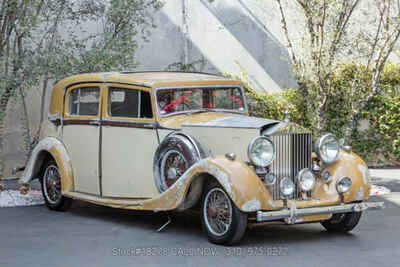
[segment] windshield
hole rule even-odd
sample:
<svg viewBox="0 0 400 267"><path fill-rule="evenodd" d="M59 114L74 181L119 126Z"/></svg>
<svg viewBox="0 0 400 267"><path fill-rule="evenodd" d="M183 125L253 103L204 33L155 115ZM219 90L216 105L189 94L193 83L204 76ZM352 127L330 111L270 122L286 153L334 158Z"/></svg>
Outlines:
<svg viewBox="0 0 400 267"><path fill-rule="evenodd" d="M244 112L245 108L244 101L241 90L237 87L231 88L195 88L173 89L162 89L157 92L157 101L159 110L161 115L165 115L180 112L190 112L206 110L208 111L217 110L221 110L231 112Z"/></svg>

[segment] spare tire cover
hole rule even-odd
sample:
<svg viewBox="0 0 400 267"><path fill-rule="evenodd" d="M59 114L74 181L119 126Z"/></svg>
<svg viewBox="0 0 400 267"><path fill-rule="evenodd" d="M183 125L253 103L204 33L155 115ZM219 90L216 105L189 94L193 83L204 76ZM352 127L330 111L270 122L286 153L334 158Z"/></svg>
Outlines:
<svg viewBox="0 0 400 267"><path fill-rule="evenodd" d="M166 137L161 143L155 153L153 164L153 169L156 186L160 193L164 192L176 182L183 174L190 167L204 157L204 152L196 141L192 138L179 133L177 134L172 134Z"/></svg>

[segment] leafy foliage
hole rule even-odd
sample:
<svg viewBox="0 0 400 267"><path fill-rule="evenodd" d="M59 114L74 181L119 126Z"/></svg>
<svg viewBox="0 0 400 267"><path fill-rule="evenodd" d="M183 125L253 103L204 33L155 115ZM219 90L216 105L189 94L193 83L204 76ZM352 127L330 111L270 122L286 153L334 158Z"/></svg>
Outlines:
<svg viewBox="0 0 400 267"><path fill-rule="evenodd" d="M387 64L382 73L382 93L374 97L372 101L361 111L358 122L355 126L355 130L351 136L346 138L346 142L352 144L353 150L370 164L375 165L382 165L387 164L394 165L399 164L400 160L400 64ZM312 107L308 106L301 93L301 89L287 89L279 93L262 93L254 91L247 82L245 77L240 77L236 76L235 78L242 79L249 106L250 115L281 120L284 118L284 112L288 111L290 120L312 130L315 136L319 136L320 132L309 119L307 115ZM344 138L348 120L351 113L351 107L348 103L348 95L351 90L351 83L354 72L365 67L361 65L347 64L340 67L338 72L334 73L334 83L332 92L335 96L327 105L326 113L327 123L321 132L331 132L340 138ZM368 124L367 128L361 124Z"/></svg>
<svg viewBox="0 0 400 267"><path fill-rule="evenodd" d="M57 80L76 73L121 70L135 68L138 63L135 58L135 52L139 45L140 38L147 42L151 27L155 27L152 16L154 12L162 6L161 0L83 0L79 1L71 0L0 0L0 70L0 152L2 148L1 144L4 134L4 118L7 105L11 97L18 96L23 98L25 116L27 113L25 98L25 91L42 83L42 93L41 122L43 118L43 105L49 80ZM29 153L38 133L31 134L27 118L25 118L26 123L24 127L26 131L25 150ZM2 175L2 164L0 160L0 180ZM88 32L84 29L88 27L95 30Z"/></svg>
<svg viewBox="0 0 400 267"><path fill-rule="evenodd" d="M398 0L383 0L379 1L371 0L297 0L293 1L281 0L275 0L281 19L282 31L285 38L293 71L297 79L301 93L308 106L312 107L307 114L315 127L320 132L327 128L332 118L329 111L337 105L349 106L345 113L346 119L344 132L347 138L354 134L355 128L361 116L360 113L378 94L382 93L383 84L382 73L389 57L395 49L400 37L400 5ZM338 73L345 75L347 79L338 79ZM353 69L343 64L349 62ZM343 66L348 73L343 72ZM348 89L341 91L343 87Z"/></svg>

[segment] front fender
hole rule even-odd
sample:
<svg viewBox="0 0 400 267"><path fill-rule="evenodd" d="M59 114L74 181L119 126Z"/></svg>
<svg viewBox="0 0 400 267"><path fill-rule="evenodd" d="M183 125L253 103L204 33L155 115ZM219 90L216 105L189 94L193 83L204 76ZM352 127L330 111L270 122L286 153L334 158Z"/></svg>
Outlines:
<svg viewBox="0 0 400 267"><path fill-rule="evenodd" d="M25 184L29 184L32 179L36 178L39 173L40 172L47 155L50 154L56 162L58 166L60 173L61 177L61 181L62 193L69 192L73 191L73 174L71 161L67 151L64 145L61 141L56 138L52 137L48 137L43 139L37 144L32 152L31 156L21 178L20 177L19 183L23 185Z"/></svg>
<svg viewBox="0 0 400 267"><path fill-rule="evenodd" d="M336 182L343 177L349 177L352 181L352 185L349 191L343 194L343 202L347 203L351 202L367 200L369 198L371 187L371 180L367 165L359 156L352 152L347 152L342 150L337 161L327 167L332 177L330 181L325 185L319 178L315 190L313 193L313 197L321 199L337 199L338 203L340 199L336 189Z"/></svg>
<svg viewBox="0 0 400 267"><path fill-rule="evenodd" d="M209 157L202 160L195 164L189 169L185 173L177 182L161 195L153 199L143 202L143 208L150 210L169 210L176 209L184 200L190 185L194 179L199 178L204 174L208 174L216 179L224 189L236 206L243 212L251 212L267 208L268 203L271 203L272 199L268 191L253 170L244 162L238 159L232 161L223 156L217 156L213 158Z"/></svg>

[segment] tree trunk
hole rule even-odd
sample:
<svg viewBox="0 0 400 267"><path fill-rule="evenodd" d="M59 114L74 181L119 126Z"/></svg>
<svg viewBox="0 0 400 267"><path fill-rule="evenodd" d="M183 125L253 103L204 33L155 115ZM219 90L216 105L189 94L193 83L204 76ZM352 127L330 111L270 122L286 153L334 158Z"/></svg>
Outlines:
<svg viewBox="0 0 400 267"><path fill-rule="evenodd" d="M30 129L29 119L26 101L25 94L23 89L22 86L19 86L19 90L22 100L24 115L23 121L24 125L24 131L23 135L24 139L23 138L24 143L25 157L25 167L31 155L32 148L31 143L32 145L31 127Z"/></svg>
<svg viewBox="0 0 400 267"><path fill-rule="evenodd" d="M6 113L7 106L10 99L12 89L8 87L7 87L4 93L1 95L0 100L0 185L3 178L4 165L3 158L3 144L5 132L5 125L4 125Z"/></svg>
<svg viewBox="0 0 400 267"><path fill-rule="evenodd" d="M346 127L344 135L346 143L350 145L351 145L352 141L352 137L357 129L357 126L359 114L358 113L354 115L346 122Z"/></svg>

